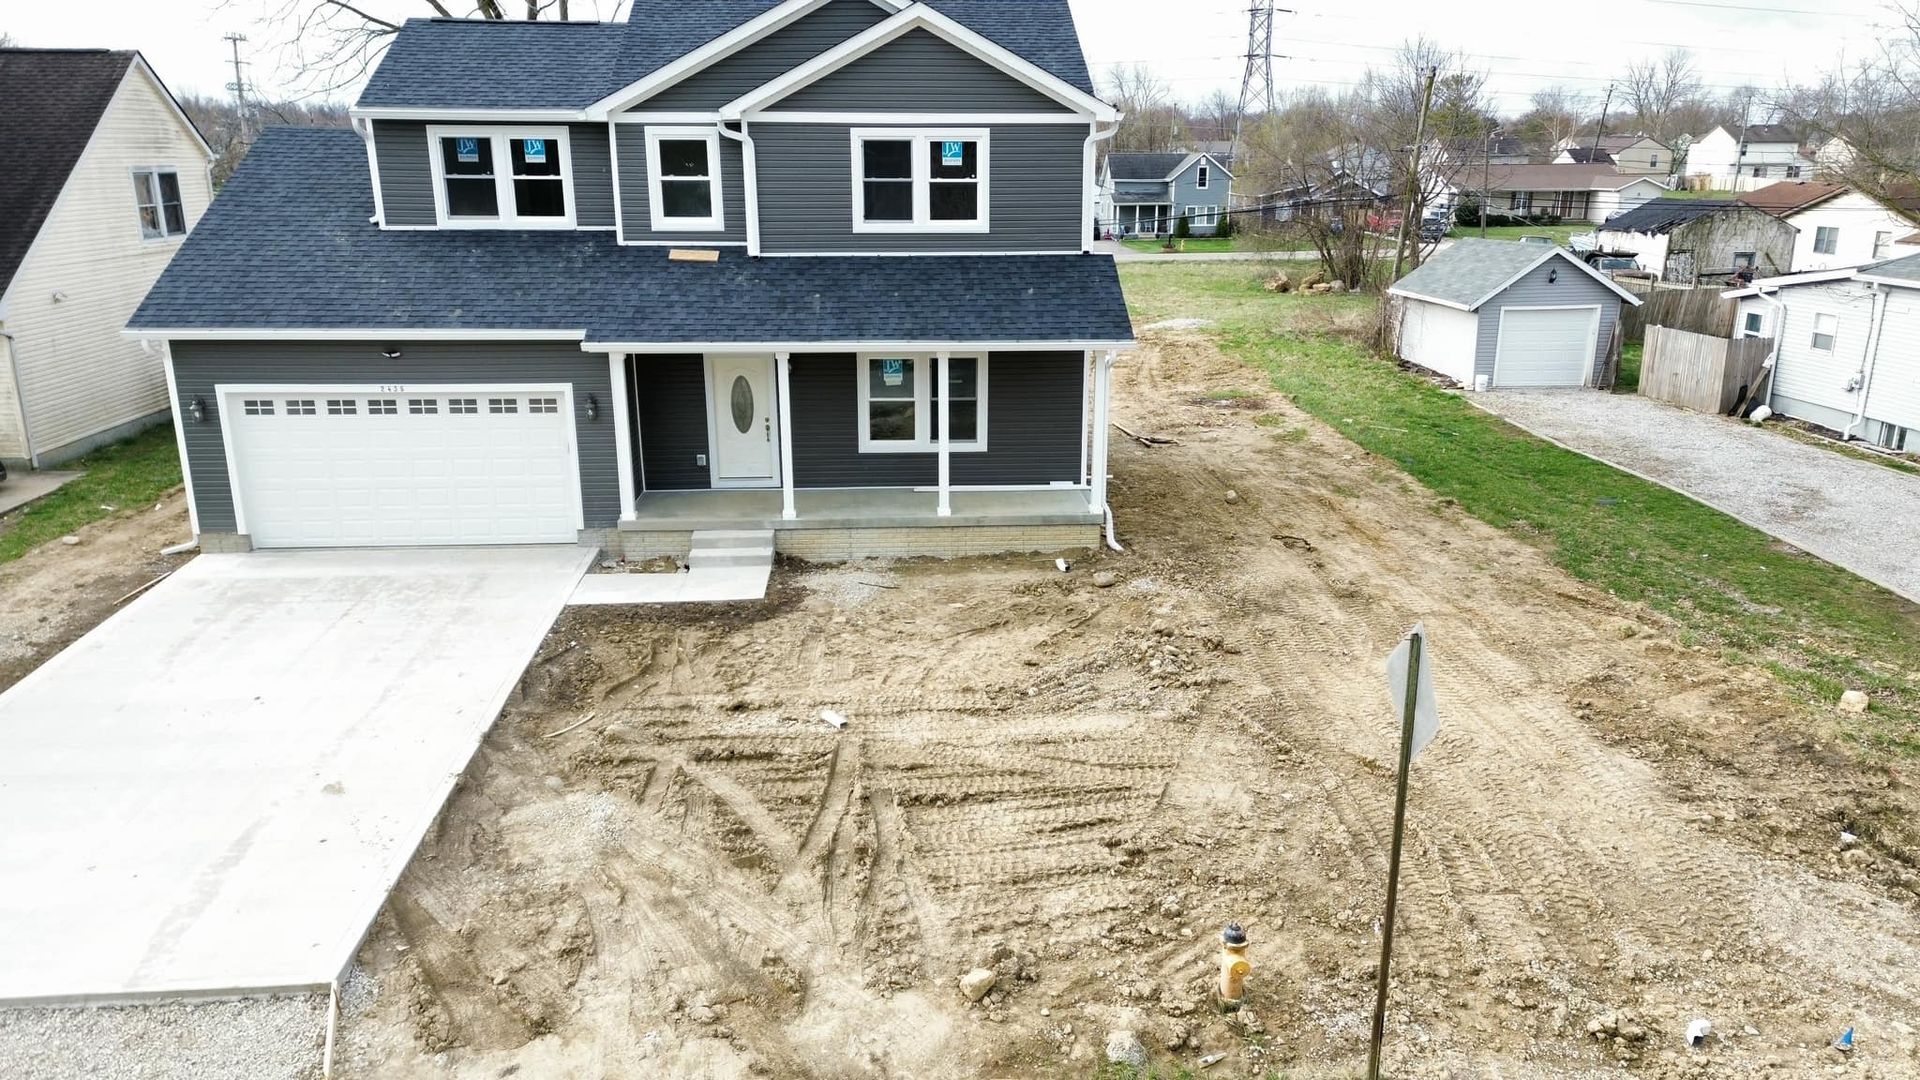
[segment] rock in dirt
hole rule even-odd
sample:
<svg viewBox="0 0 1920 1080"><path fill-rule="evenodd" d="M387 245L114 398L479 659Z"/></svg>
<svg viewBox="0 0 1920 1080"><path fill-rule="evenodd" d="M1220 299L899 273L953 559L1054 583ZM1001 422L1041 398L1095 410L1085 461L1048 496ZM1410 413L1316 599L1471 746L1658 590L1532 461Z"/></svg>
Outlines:
<svg viewBox="0 0 1920 1080"><path fill-rule="evenodd" d="M1229 489L1225 494L1224 501L1230 504L1234 504L1238 502L1240 498L1236 490Z"/></svg>
<svg viewBox="0 0 1920 1080"><path fill-rule="evenodd" d="M75 546L81 543L80 537L70 534L63 537L61 542L67 546Z"/></svg>
<svg viewBox="0 0 1920 1080"><path fill-rule="evenodd" d="M1871 700L1864 692L1857 690L1849 690L1842 694L1839 704L1842 711L1857 714L1866 713Z"/></svg>
<svg viewBox="0 0 1920 1080"><path fill-rule="evenodd" d="M988 968L974 968L959 979L960 991L972 1002L978 1002L992 990L998 978L996 972Z"/></svg>
<svg viewBox="0 0 1920 1080"><path fill-rule="evenodd" d="M1289 276L1282 271L1266 279L1262 284L1266 291L1277 293L1287 293L1293 290L1293 282Z"/></svg>
<svg viewBox="0 0 1920 1080"><path fill-rule="evenodd" d="M1147 1058L1145 1047L1135 1032L1130 1030L1116 1030L1108 1034L1105 1045L1105 1059L1110 1063L1125 1064L1137 1069L1145 1066Z"/></svg>
<svg viewBox="0 0 1920 1080"><path fill-rule="evenodd" d="M1092 580L1094 585L1098 588L1104 589L1114 587L1118 582L1117 575L1109 571L1099 571L1094 574Z"/></svg>

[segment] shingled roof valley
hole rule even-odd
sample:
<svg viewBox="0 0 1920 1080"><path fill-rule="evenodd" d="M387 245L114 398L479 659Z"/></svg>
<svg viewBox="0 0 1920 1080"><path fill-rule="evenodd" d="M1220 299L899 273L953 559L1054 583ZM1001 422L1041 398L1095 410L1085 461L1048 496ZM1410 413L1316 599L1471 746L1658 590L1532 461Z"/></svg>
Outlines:
<svg viewBox="0 0 1920 1080"><path fill-rule="evenodd" d="M738 249L722 249L718 263L670 262L662 247L619 246L612 232L481 230L384 231L370 222L372 199L364 146L356 132L344 129L278 128L268 130L181 248L128 325L135 330L535 330L583 332L589 340L620 343L927 341L1128 341L1133 336L1114 261L1106 255L1008 256L923 256L905 260L851 256L753 259Z"/></svg>
<svg viewBox="0 0 1920 1080"><path fill-rule="evenodd" d="M0 293L11 282L137 53L128 50L0 48Z"/></svg>

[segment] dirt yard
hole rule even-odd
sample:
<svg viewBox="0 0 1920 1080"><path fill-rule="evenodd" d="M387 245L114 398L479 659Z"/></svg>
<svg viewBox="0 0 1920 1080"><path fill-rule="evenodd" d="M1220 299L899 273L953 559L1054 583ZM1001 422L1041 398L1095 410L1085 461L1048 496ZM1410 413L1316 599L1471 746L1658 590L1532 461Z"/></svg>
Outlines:
<svg viewBox="0 0 1920 1080"><path fill-rule="evenodd" d="M1386 704L1381 659L1416 619L1430 628L1444 728L1416 767L1388 1057L1395 1077L1735 1076L1920 1075L1920 939L1914 867L1873 838L1918 801L1898 773L1854 766L1768 676L1681 646L1657 619L1586 588L1293 410L1199 335L1155 335L1119 374L1119 421L1179 441L1153 450L1116 438L1115 505L1127 553L1084 558L1064 575L1042 556L780 572L766 603L659 611L583 610L564 616L366 943L341 1026L341 1077L983 1077L1095 1075L1111 1031L1135 1030L1159 1064L1179 1069L1224 1052L1208 1076L1349 1076L1363 1066L1390 819L1395 723ZM1254 943L1250 1008L1225 1016L1208 999L1217 934L1227 921L1245 922ZM998 973L993 990L973 1005L957 985L976 966ZM1712 1020L1708 1049L1682 1048L1692 1019ZM1860 1034L1850 1058L1827 1045L1850 1025ZM840 732L819 720L826 707L852 719Z"/></svg>

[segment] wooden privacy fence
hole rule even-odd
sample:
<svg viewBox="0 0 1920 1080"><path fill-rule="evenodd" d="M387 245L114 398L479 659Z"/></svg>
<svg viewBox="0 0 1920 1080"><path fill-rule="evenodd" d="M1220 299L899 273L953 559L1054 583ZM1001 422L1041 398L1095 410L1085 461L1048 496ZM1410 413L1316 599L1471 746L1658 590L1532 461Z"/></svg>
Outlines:
<svg viewBox="0 0 1920 1080"><path fill-rule="evenodd" d="M1644 341L1647 328L1656 326L1684 330L1711 336L1731 337L1738 301L1721 299L1718 288L1683 289L1642 286L1637 283L1619 282L1643 300L1638 308L1623 305L1620 319L1625 342L1630 344Z"/></svg>
<svg viewBox="0 0 1920 1080"><path fill-rule="evenodd" d="M1772 348L1771 338L1728 339L1655 325L1647 328L1639 387L1640 394L1700 411L1724 415L1737 403L1744 389L1752 386Z"/></svg>

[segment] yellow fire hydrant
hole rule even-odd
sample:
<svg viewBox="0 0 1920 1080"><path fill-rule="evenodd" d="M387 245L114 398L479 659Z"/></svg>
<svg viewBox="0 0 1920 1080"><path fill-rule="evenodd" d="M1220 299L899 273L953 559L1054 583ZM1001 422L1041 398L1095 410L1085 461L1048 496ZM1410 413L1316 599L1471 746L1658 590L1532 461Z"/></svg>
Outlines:
<svg viewBox="0 0 1920 1080"><path fill-rule="evenodd" d="M1221 1006L1229 1012L1238 1009L1244 1001L1246 978L1251 971L1246 955L1250 943L1244 929L1239 923L1231 923L1222 931L1219 958L1220 972L1217 992Z"/></svg>

